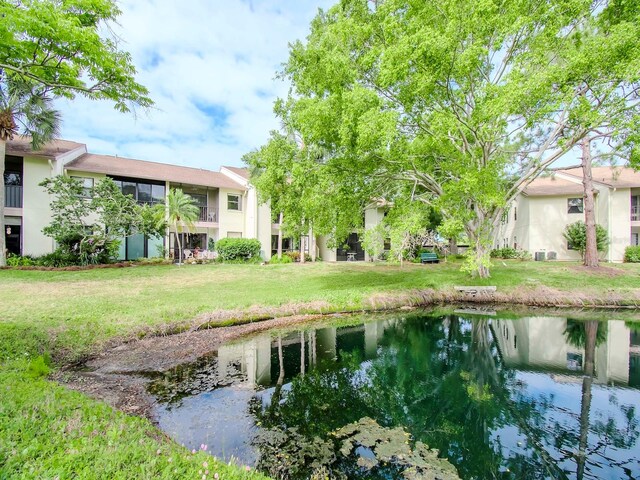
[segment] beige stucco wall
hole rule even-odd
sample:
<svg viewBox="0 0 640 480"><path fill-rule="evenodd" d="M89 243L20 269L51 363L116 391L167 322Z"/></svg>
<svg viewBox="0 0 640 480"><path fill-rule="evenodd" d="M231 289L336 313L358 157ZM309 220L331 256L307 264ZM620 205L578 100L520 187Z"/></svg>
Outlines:
<svg viewBox="0 0 640 480"><path fill-rule="evenodd" d="M245 213L247 206L247 199L243 192L238 190L224 189L221 188L219 195L219 239L228 237L228 232L241 232L243 238L253 238L248 236L245 230ZM242 196L242 202L241 211L228 210L227 194L236 194Z"/></svg>
<svg viewBox="0 0 640 480"><path fill-rule="evenodd" d="M374 228L381 223L384 218L384 209L375 207L373 208L366 208L364 216L364 223L365 231L369 229ZM368 253L365 250L365 261L370 261L371 259ZM362 238L359 239L362 241ZM382 248L382 244L380 247Z"/></svg>
<svg viewBox="0 0 640 480"><path fill-rule="evenodd" d="M323 261L333 262L337 261L337 253L335 248L329 248L327 244L328 242L328 237L324 236L319 236L317 241L317 245L320 256Z"/></svg>
<svg viewBox="0 0 640 480"><path fill-rule="evenodd" d="M611 222L607 224L610 243L608 253L608 261L619 262L623 261L625 248L630 245L631 222L630 218L631 212L631 192L628 187L623 189L615 189L610 192L610 203L608 211L608 217L611 218Z"/></svg>
<svg viewBox="0 0 640 480"><path fill-rule="evenodd" d="M23 161L23 182L22 235L22 251L24 255L40 256L52 252L54 248L54 241L42 233L42 229L51 222L50 197L38 183L51 176L52 171L50 162L45 159L25 157Z"/></svg>

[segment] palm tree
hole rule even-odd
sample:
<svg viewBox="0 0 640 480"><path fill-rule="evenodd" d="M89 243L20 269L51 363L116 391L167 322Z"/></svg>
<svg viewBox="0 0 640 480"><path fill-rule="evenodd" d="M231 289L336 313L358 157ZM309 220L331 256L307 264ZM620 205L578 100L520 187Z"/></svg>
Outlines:
<svg viewBox="0 0 640 480"><path fill-rule="evenodd" d="M200 212L192 197L186 194L180 189L170 189L167 197L167 201L166 205L160 205L160 210L164 213L166 220L174 229L176 233L176 239L178 243L179 257L179 265L181 265L183 252L179 234L182 227L186 227L187 231L194 227L194 223L199 217Z"/></svg>
<svg viewBox="0 0 640 480"><path fill-rule="evenodd" d="M61 115L54 109L52 100L45 91L36 87L23 79L8 76L4 71L0 70L0 214L0 266L6 265L6 247L4 214L5 204L5 184L4 180L6 145L17 133L31 137L32 150L37 150L45 143L58 135Z"/></svg>

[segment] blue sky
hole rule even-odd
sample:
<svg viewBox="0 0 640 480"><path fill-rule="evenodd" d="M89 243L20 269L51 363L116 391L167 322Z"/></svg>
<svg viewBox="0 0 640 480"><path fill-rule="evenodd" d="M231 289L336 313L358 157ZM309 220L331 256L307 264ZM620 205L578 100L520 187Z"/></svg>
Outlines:
<svg viewBox="0 0 640 480"><path fill-rule="evenodd" d="M72 101L61 101L57 104L63 115L62 138L85 143L91 152L218 170L221 165L242 166L241 156L264 143L270 130L279 128L279 124L272 111L274 99L287 93L288 85L274 76L288 56L288 43L306 37L310 22L320 8L328 9L336 0L234 0L230 1L192 0L181 2L166 0L120 0L119 5L123 13L113 30L122 41L122 48L131 53L138 72L136 79L149 89L157 107L147 113L140 111L135 114L119 114L109 102L93 102L79 97Z"/></svg>

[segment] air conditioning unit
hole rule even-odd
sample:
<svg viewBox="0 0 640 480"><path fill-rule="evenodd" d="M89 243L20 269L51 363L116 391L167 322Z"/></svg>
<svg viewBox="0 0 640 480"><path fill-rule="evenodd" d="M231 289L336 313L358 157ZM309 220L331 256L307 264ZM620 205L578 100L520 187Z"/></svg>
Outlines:
<svg viewBox="0 0 640 480"><path fill-rule="evenodd" d="M557 252L553 251L549 251L548 253L547 251L547 260L556 260L557 258Z"/></svg>
<svg viewBox="0 0 640 480"><path fill-rule="evenodd" d="M541 252L535 252L534 259L535 257L535 261L545 261L546 253L543 251L539 251Z"/></svg>

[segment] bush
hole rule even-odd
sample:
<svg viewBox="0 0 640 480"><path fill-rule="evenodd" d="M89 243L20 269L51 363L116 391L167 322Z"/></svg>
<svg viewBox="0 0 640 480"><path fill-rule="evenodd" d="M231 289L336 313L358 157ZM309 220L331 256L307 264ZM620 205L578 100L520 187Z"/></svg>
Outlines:
<svg viewBox="0 0 640 480"><path fill-rule="evenodd" d="M628 246L625 250L624 258L624 262L633 263L640 263L640 246Z"/></svg>
<svg viewBox="0 0 640 480"><path fill-rule="evenodd" d="M508 247L503 248L495 249L490 252L491 258L508 259L530 260L532 257L528 251L520 250L514 248Z"/></svg>
<svg viewBox="0 0 640 480"><path fill-rule="evenodd" d="M586 247L586 225L582 220L574 223L567 225L563 234L563 235L568 242L569 248L573 249L578 251L583 258ZM596 224L596 244L598 251L604 251L608 244L608 236L606 230L600 225Z"/></svg>
<svg viewBox="0 0 640 480"><path fill-rule="evenodd" d="M293 262L299 262L300 260L300 252L298 251L290 251L286 252L283 252L283 257L287 256L291 258ZM312 260L310 255L309 254L305 254L305 260L306 262L310 262Z"/></svg>
<svg viewBox="0 0 640 480"><path fill-rule="evenodd" d="M220 260L225 261L259 259L261 246L260 242L256 239L232 238L224 238L217 241L216 245L216 249L219 255Z"/></svg>
<svg viewBox="0 0 640 480"><path fill-rule="evenodd" d="M274 256L270 259L269 263L272 264L284 264L293 263L293 259L289 255L283 254L280 259L276 257L278 256Z"/></svg>
<svg viewBox="0 0 640 480"><path fill-rule="evenodd" d="M28 256L22 256L11 254L9 254L6 260L8 266L14 267L29 266L33 266L37 264L32 257Z"/></svg>
<svg viewBox="0 0 640 480"><path fill-rule="evenodd" d="M36 262L39 266L60 268L61 267L66 267L70 266L77 265L79 260L77 255L72 254L65 250L59 248L50 254L46 254L38 258Z"/></svg>

